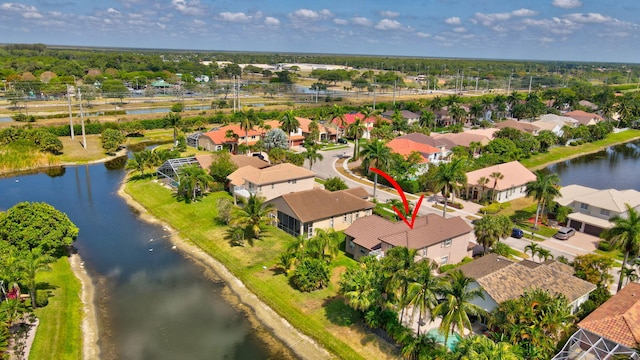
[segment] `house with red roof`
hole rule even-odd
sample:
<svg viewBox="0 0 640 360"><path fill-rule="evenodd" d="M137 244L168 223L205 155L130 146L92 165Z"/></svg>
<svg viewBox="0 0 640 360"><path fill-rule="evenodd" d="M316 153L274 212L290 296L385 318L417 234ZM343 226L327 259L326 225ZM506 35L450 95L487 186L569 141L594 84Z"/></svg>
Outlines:
<svg viewBox="0 0 640 360"><path fill-rule="evenodd" d="M410 153L417 152L422 156L422 162L419 164L426 164L430 162L437 162L438 158L441 153L439 149L427 144L414 142L408 139L402 138L395 138L387 143L386 146L388 147L395 153L402 155L405 159L409 157Z"/></svg>
<svg viewBox="0 0 640 360"><path fill-rule="evenodd" d="M240 128L239 124L230 124L221 127L215 128L208 132L202 134L198 139L198 147L208 151L217 151L225 149L225 148L234 153L238 144L246 144L248 139L248 145L252 145L262 138L264 130L256 127L246 132ZM229 132L232 132L234 136L229 137Z"/></svg>
<svg viewBox="0 0 640 360"><path fill-rule="evenodd" d="M369 117L365 119L364 115L359 112L355 113L344 114L343 120L337 117L331 120L331 124L333 124L337 127L338 133L343 138L346 134L348 127L352 124L358 119L362 120L365 126L365 130L363 134L362 138L367 139L371 138L370 132L376 122L380 118L373 117Z"/></svg>

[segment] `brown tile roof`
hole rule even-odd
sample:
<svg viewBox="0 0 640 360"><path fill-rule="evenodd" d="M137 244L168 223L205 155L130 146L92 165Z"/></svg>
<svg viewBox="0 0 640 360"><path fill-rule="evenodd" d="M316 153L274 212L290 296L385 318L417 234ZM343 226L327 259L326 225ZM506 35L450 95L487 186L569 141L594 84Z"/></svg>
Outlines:
<svg viewBox="0 0 640 360"><path fill-rule="evenodd" d="M260 169L271 166L268 162L261 160L258 158L253 156L239 155L235 155L231 154L231 159L234 164L239 168L250 165L256 168ZM195 157L198 162L203 169L208 169L211 165L217 155L215 154L208 154L206 155L196 155Z"/></svg>
<svg viewBox="0 0 640 360"><path fill-rule="evenodd" d="M230 124L212 130L201 135L207 137L211 139L215 144L234 143L237 141L226 137L226 132L229 130L233 131L238 137L245 137L245 131L240 128L239 124ZM257 130L255 128L248 131L248 136L259 136L262 132Z"/></svg>
<svg viewBox="0 0 640 360"><path fill-rule="evenodd" d="M465 276L475 279L481 278L489 274L508 266L513 265L512 261L504 257L494 253L490 253L458 267L458 269L462 271Z"/></svg>
<svg viewBox="0 0 640 360"><path fill-rule="evenodd" d="M361 187L350 188L342 191L344 191L350 193L350 194L362 199L366 199L365 200L369 198L369 193L364 188L360 186Z"/></svg>
<svg viewBox="0 0 640 360"><path fill-rule="evenodd" d="M498 303L517 298L523 295L525 291L532 289L542 289L554 293L562 294L567 297L569 303L572 303L584 295L589 293L595 289L595 285L578 278L557 270L544 264L531 268L523 264L515 263L475 279L491 298Z"/></svg>
<svg viewBox="0 0 640 360"><path fill-rule="evenodd" d="M592 120L596 122L602 121L603 120L602 116L598 115L599 114L590 113L580 110L576 110L562 114L565 116L572 118L576 120L581 124L586 125Z"/></svg>
<svg viewBox="0 0 640 360"><path fill-rule="evenodd" d="M344 190L332 192L322 189L314 189L281 195L281 197L290 209L301 222L305 223L329 218L367 209L372 209L376 205L372 203L357 197Z"/></svg>
<svg viewBox="0 0 640 360"><path fill-rule="evenodd" d="M480 142L483 146L488 144L491 140L491 137L481 134L472 133L464 132L459 133L433 134L432 136L437 139L446 139L454 143L459 146L469 147L472 142Z"/></svg>
<svg viewBox="0 0 640 360"><path fill-rule="evenodd" d="M257 185L263 185L284 182L290 180L295 180L315 177L315 173L301 167L288 163L284 163L261 169L257 169L251 166L250 167L254 169L245 173L244 178L246 180ZM230 177L234 176L235 172L228 176Z"/></svg>
<svg viewBox="0 0 640 360"><path fill-rule="evenodd" d="M228 176L227 178L232 186L243 186L245 183L245 177L252 173L259 172L260 170L250 165L239 168Z"/></svg>
<svg viewBox="0 0 640 360"><path fill-rule="evenodd" d="M471 232L472 228L462 218L458 217L445 219L438 215L434 214L430 214L416 218L413 229L409 229L407 225L402 221L394 223L376 215L372 215L356 220L344 233L353 237L355 243L369 249L373 248L380 243L383 242L396 246L407 246L413 249L418 249L433 245L448 239L454 238Z"/></svg>
<svg viewBox="0 0 640 360"><path fill-rule="evenodd" d="M495 126L500 129L508 127L516 129L520 131L530 133L534 133L540 129L537 126L527 122L518 121L514 120L507 120L500 122L496 123Z"/></svg>
<svg viewBox="0 0 640 360"><path fill-rule="evenodd" d="M451 149L452 147L456 146L456 144L447 139L442 138L438 139L421 133L411 133L401 136L394 138L397 139L406 139L417 143L426 144L437 148L444 147L447 149Z"/></svg>
<svg viewBox="0 0 640 360"><path fill-rule="evenodd" d="M496 165L481 169L466 173L467 179L467 184L473 185L478 184L479 178L484 177L490 180L486 187L493 188L494 179L489 176L495 172L500 172L505 178L498 180L496 188L499 191L511 188L513 186L520 186L532 181L536 180L535 174L530 171L516 160L512 162Z"/></svg>
<svg viewBox="0 0 640 360"><path fill-rule="evenodd" d="M636 347L640 342L640 284L631 282L615 295L608 300L579 323L578 327L589 331L613 341L631 348Z"/></svg>

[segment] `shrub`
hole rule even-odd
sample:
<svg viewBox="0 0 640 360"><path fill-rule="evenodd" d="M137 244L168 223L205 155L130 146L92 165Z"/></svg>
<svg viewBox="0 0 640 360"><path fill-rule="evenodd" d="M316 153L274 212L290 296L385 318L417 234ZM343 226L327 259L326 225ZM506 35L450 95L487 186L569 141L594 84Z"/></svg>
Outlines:
<svg viewBox="0 0 640 360"><path fill-rule="evenodd" d="M455 264L447 264L439 267L438 271L441 273L445 273L457 267L456 266Z"/></svg>
<svg viewBox="0 0 640 360"><path fill-rule="evenodd" d="M293 285L299 290L304 292L308 292L324 288L329 282L329 269L325 262L319 259L307 258L302 261L295 270L291 279Z"/></svg>
<svg viewBox="0 0 640 360"><path fill-rule="evenodd" d="M36 303L37 307L43 307L47 305L48 305L48 299L49 295L48 291L44 290L37 290L36 293Z"/></svg>
<svg viewBox="0 0 640 360"><path fill-rule="evenodd" d="M171 111L174 112L178 113L183 111L185 107L184 103L180 102L176 103L171 106Z"/></svg>
<svg viewBox="0 0 640 360"><path fill-rule="evenodd" d="M494 214L498 213L501 209L501 204L496 202L484 207L480 208L480 212L486 214Z"/></svg>
<svg viewBox="0 0 640 360"><path fill-rule="evenodd" d="M605 241L599 241L597 248L602 251L607 251L607 252L611 250L611 247L609 242Z"/></svg>
<svg viewBox="0 0 640 360"><path fill-rule="evenodd" d="M403 191L413 194L420 192L420 184L417 182L419 181L402 179L398 181L398 183Z"/></svg>
<svg viewBox="0 0 640 360"><path fill-rule="evenodd" d="M341 178L336 176L337 177L332 177L327 179L324 184L326 190L330 191L334 191L343 190L347 189L348 187L345 183Z"/></svg>

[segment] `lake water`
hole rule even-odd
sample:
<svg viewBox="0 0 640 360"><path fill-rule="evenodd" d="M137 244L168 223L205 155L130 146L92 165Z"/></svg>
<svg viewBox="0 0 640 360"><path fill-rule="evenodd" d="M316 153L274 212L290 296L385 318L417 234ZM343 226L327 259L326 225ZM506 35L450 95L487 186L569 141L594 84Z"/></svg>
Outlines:
<svg viewBox="0 0 640 360"><path fill-rule="evenodd" d="M100 328L100 343L104 359L262 359L283 357L277 351L267 346L259 335L267 332L264 328L254 328L243 313L229 304L224 298L225 284L204 275L202 269L173 249L167 238L168 232L159 226L140 221L133 211L116 193L126 173L121 169L109 169L103 164L89 166L69 167L52 177L44 173L0 179L0 210L5 210L22 201L45 202L68 214L69 218L79 227L80 233L75 244L97 288L97 294Z"/></svg>
<svg viewBox="0 0 640 360"><path fill-rule="evenodd" d="M640 191L640 141L636 141L625 144L613 146L602 151L551 165L546 170L558 174L563 186L572 184L576 184L599 189L607 189L612 188L620 190L629 189L634 189Z"/></svg>

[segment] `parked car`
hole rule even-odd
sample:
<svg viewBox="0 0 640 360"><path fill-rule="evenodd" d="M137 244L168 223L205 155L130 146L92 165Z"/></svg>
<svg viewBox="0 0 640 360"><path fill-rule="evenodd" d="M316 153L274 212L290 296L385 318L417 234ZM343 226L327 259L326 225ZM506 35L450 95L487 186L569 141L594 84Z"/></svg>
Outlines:
<svg viewBox="0 0 640 360"><path fill-rule="evenodd" d="M337 143L342 144L346 144L349 142L344 138L339 138L338 140L337 138Z"/></svg>
<svg viewBox="0 0 640 360"><path fill-rule="evenodd" d="M558 231L554 236L556 239L563 240L567 240L574 235L575 235L576 231L575 229L567 227L561 227Z"/></svg>
<svg viewBox="0 0 640 360"><path fill-rule="evenodd" d="M512 230L511 237L519 239L523 237L524 236L524 232L522 229L518 228L513 228Z"/></svg>

